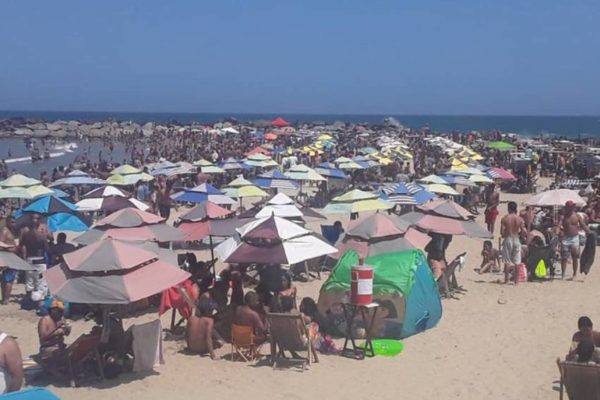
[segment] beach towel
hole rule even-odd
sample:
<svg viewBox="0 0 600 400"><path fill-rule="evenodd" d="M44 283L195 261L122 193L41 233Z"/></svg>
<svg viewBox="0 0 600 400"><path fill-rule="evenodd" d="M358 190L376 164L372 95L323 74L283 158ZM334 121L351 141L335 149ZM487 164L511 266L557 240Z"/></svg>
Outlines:
<svg viewBox="0 0 600 400"><path fill-rule="evenodd" d="M150 371L164 363L162 352L162 327L159 319L147 323L130 327L133 339L133 349L134 359L133 372L137 372Z"/></svg>
<svg viewBox="0 0 600 400"><path fill-rule="evenodd" d="M187 280L182 284L168 289L162 292L161 301L159 309L159 316L162 315L170 309L173 308L177 310L183 318L187 319L191 314L191 310L188 304L183 297L179 291L181 287L185 288L186 292L191 295L192 291L192 285L191 281Z"/></svg>

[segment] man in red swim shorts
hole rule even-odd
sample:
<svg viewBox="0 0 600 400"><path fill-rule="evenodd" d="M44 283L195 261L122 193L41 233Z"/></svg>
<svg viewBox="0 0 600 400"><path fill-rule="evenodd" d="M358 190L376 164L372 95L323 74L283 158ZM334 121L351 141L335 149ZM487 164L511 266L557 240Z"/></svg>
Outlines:
<svg viewBox="0 0 600 400"><path fill-rule="evenodd" d="M488 231L493 234L495 226L496 219L499 213L497 208L499 204L500 200L499 192L495 190L495 183L488 186L486 193L486 201L485 220L487 227Z"/></svg>

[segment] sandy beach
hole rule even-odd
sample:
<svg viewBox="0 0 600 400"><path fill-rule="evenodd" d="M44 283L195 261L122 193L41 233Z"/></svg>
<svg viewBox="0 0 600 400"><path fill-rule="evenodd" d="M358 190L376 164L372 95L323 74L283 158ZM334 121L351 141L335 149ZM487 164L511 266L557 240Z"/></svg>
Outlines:
<svg viewBox="0 0 600 400"><path fill-rule="evenodd" d="M254 365L220 359L212 362L209 358L183 354L184 340L165 340L165 364L149 375L123 374L120 379L92 383L76 389L48 386L63 399L126 399L136 397L148 399L181 398L197 395L216 398L239 397L258 399L266 395L274 399L349 398L371 398L375 392L380 400L406 397L414 399L487 398L518 399L546 399L557 396L558 371L555 360L567 352L579 315L589 315L594 322L600 320L600 314L593 303L600 280L596 265L586 280L522 284L518 286L498 284L502 274L479 274L473 270L479 266L482 241L457 235L450 245L449 259L463 251L467 252L466 268L457 273L459 282L467 291L457 299L443 300L444 316L436 328L406 339L404 353L392 358L379 357L358 361L335 356L320 356L320 362L303 373L295 368L273 369L265 364ZM34 313L18 310L16 303L0 308L1 329L18 338L24 357L36 353L38 345L36 329L37 318ZM296 282L300 297L309 296L317 299L322 281L316 280L307 283ZM92 328L92 322L77 321L71 338ZM136 322L155 319L155 312L125 320L125 328ZM502 201L515 200L520 204L529 196L503 194ZM227 345L216 353L220 357L227 355L231 348ZM163 328L169 326L170 312L162 317ZM500 208L503 216L506 212L504 204ZM319 224L310 224L315 231Z"/></svg>

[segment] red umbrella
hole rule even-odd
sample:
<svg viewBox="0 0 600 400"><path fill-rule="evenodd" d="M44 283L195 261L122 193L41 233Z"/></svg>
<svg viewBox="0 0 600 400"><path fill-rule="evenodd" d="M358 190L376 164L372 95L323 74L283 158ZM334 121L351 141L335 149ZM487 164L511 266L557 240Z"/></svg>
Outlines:
<svg viewBox="0 0 600 400"><path fill-rule="evenodd" d="M277 117L276 119L271 122L271 125L275 127L284 127L289 126L289 124L286 120L281 117Z"/></svg>
<svg viewBox="0 0 600 400"><path fill-rule="evenodd" d="M266 149L265 149L262 147L258 146L246 153L247 156L249 156L257 154L262 154L266 156L271 156L271 152Z"/></svg>
<svg viewBox="0 0 600 400"><path fill-rule="evenodd" d="M270 140L268 141L276 140L278 136L274 133L272 132L270 132L264 135L265 140Z"/></svg>
<svg viewBox="0 0 600 400"><path fill-rule="evenodd" d="M68 255L68 260L48 270L44 274L51 292L59 299L75 303L92 304L128 304L161 292L184 281L189 278L190 274L173 265L160 260L158 254L143 249L136 245L121 243L107 239L101 243L78 250Z"/></svg>
<svg viewBox="0 0 600 400"><path fill-rule="evenodd" d="M492 179L509 180L514 181L512 180L516 180L516 177L510 172L505 169L501 168L493 167L488 170L487 173Z"/></svg>

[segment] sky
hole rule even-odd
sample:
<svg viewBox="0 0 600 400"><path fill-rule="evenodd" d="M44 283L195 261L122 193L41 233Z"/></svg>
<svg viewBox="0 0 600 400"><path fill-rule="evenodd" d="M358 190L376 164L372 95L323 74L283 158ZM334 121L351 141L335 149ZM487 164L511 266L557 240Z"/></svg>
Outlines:
<svg viewBox="0 0 600 400"><path fill-rule="evenodd" d="M0 6L0 110L172 112L291 113L353 114L600 115L600 0L416 0L412 1L344 0L218 0L214 1L114 0L91 1L3 0Z"/></svg>

